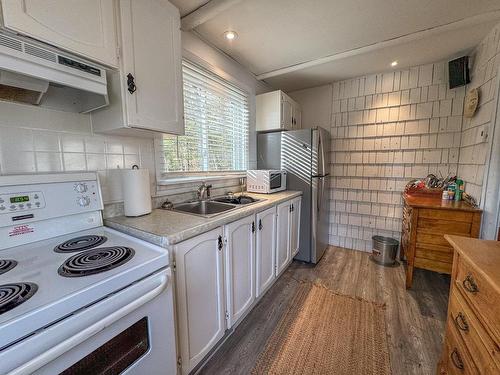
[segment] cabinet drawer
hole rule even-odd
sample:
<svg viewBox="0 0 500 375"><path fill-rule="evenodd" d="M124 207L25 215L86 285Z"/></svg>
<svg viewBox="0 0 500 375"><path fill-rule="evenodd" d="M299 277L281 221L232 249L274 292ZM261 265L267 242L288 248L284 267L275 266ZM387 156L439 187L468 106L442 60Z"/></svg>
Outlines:
<svg viewBox="0 0 500 375"><path fill-rule="evenodd" d="M454 284L460 291L479 318L483 323L486 329L492 334L492 338L498 343L500 340L500 295L483 276L468 264L462 256L458 258L457 270Z"/></svg>
<svg viewBox="0 0 500 375"><path fill-rule="evenodd" d="M454 234L464 235L469 236L471 229L471 222L466 222L447 220L442 220L428 219L419 217L417 227L419 231L424 231L427 233Z"/></svg>
<svg viewBox="0 0 500 375"><path fill-rule="evenodd" d="M446 370L445 374L477 375L479 373L461 338L455 334L451 325L451 322L448 321L446 329L446 336L443 355L442 356L442 362L443 366Z"/></svg>
<svg viewBox="0 0 500 375"><path fill-rule="evenodd" d="M473 213L461 211L451 210L426 209L425 209L420 209L418 214L419 218L424 218L441 220L445 220L465 222L472 222L473 217Z"/></svg>
<svg viewBox="0 0 500 375"><path fill-rule="evenodd" d="M450 262L445 262L436 260L432 260L416 256L415 258L414 265L415 267L429 270L441 273L451 274L452 268L452 263Z"/></svg>
<svg viewBox="0 0 500 375"><path fill-rule="evenodd" d="M419 230L417 233L416 238L416 242L419 244L427 244L436 245L448 248L452 251L453 251L453 249L444 237L444 235L442 234L436 234L424 232Z"/></svg>
<svg viewBox="0 0 500 375"><path fill-rule="evenodd" d="M477 318L454 285L450 297L450 304L448 310L448 321L450 325L450 329L454 331L456 335L461 337L481 374L494 374L500 371L496 367L498 363L500 353L498 348L490 337L486 332Z"/></svg>
<svg viewBox="0 0 500 375"><path fill-rule="evenodd" d="M444 251L438 251L434 248L421 246L422 245L417 244L416 249L416 257L448 263L451 265L453 260L453 253L450 251L442 252Z"/></svg>

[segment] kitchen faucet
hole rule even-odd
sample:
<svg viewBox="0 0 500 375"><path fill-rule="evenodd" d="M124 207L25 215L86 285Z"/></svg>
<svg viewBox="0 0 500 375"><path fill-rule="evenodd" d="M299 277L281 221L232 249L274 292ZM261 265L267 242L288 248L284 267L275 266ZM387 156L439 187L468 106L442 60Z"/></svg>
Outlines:
<svg viewBox="0 0 500 375"><path fill-rule="evenodd" d="M210 198L210 190L212 187L212 185L206 185L206 183L204 182L198 187L197 192L197 196L199 201L202 201Z"/></svg>

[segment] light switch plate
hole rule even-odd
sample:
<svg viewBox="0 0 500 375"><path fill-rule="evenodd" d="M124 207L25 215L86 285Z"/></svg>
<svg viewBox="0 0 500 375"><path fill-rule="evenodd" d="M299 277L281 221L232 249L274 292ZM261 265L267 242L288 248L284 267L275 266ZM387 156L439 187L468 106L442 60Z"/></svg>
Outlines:
<svg viewBox="0 0 500 375"><path fill-rule="evenodd" d="M476 143L481 143L489 141L488 140L489 128L490 127L486 125L479 129L478 129L476 137Z"/></svg>

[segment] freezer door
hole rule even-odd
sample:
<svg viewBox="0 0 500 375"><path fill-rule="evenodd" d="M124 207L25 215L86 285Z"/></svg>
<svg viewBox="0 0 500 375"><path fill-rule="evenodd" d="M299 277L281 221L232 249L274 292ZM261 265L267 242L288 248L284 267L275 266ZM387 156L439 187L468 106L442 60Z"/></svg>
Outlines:
<svg viewBox="0 0 500 375"><path fill-rule="evenodd" d="M330 213L329 188L329 181L330 177L327 175L325 176L312 178L312 201L311 240L311 262L316 263L320 260L329 244L329 217Z"/></svg>

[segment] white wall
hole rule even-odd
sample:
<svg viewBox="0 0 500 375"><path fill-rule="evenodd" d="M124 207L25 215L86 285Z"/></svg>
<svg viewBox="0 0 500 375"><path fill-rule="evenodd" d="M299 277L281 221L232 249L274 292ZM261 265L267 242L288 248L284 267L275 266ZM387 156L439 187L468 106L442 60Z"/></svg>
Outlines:
<svg viewBox="0 0 500 375"><path fill-rule="evenodd" d="M481 140L477 135L485 129L492 136L495 110L495 95L499 89L496 75L500 66L500 23L488 35L472 53L471 85L451 90L447 87L446 62L417 66L405 70L360 77L332 84L332 103L325 102L328 85L289 93L303 107L303 117L324 125L331 109L332 160L331 171L332 175L330 244L362 250L371 251L371 236L376 233L399 238L401 228L401 193L407 181L413 178L423 178L429 173L439 175L456 174L465 180L465 190L479 201L484 194L485 166L491 151L491 143ZM472 119L463 119L463 103L466 90L478 86L480 93L480 103L478 111Z"/></svg>
<svg viewBox="0 0 500 375"><path fill-rule="evenodd" d="M471 55L473 64L471 71L471 82L466 89L479 88L479 103L477 111L473 118L465 118L463 125L462 143L460 148L459 173L465 180L467 189L472 195L479 199L482 195L482 188L485 176L485 165L489 155L489 142L485 142L479 138L481 131L486 131L491 137L493 133L493 116L496 110L495 96L498 91L497 73L500 66L500 24L498 24L484 39Z"/></svg>
<svg viewBox="0 0 500 375"><path fill-rule="evenodd" d="M333 103L332 98L332 84L321 86L309 89L295 91L288 93L293 99L300 103L302 110L302 127L308 127L320 126L327 129L330 128L332 112L331 108Z"/></svg>
<svg viewBox="0 0 500 375"><path fill-rule="evenodd" d="M190 198L199 183L177 185L156 189L155 177L156 173L154 138L127 137L100 135L93 132L89 115L62 112L26 105L4 102L0 102L0 174L6 174L30 172L48 172L94 170L98 170L102 183L104 203L121 201L120 178L116 168L130 168L134 163L151 170L152 181L152 195L174 195L174 200ZM250 93L252 100L255 93L267 90L266 86L261 83L234 61L206 44L191 33L182 33L183 56L194 61L219 74L223 77L241 86ZM238 180L211 181L217 193L236 189ZM255 163L255 140L251 139L251 160ZM251 117L254 121L254 112Z"/></svg>

